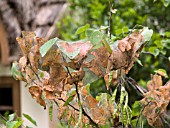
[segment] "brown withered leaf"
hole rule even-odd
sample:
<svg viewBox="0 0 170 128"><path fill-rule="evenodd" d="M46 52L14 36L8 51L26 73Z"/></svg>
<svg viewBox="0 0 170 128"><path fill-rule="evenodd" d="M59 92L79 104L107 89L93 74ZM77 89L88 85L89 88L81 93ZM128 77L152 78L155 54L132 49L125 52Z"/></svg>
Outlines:
<svg viewBox="0 0 170 128"><path fill-rule="evenodd" d="M79 70L81 65L80 62L74 61L72 61L67 63L65 62L62 63L62 64L67 67L69 67L75 70Z"/></svg>
<svg viewBox="0 0 170 128"><path fill-rule="evenodd" d="M40 37L36 37L36 41L39 49L45 42L46 42L48 41Z"/></svg>
<svg viewBox="0 0 170 128"><path fill-rule="evenodd" d="M111 57L110 55L109 59L112 65L112 69L116 70L122 68L127 67L129 62L128 63L129 59L128 55L124 52L122 52L118 49L113 49L112 52Z"/></svg>
<svg viewBox="0 0 170 128"><path fill-rule="evenodd" d="M118 83L118 79L116 70L111 71L113 72L112 75L111 82L110 80L110 85L109 84L109 78L111 74L112 73L107 73L104 77L105 82L107 87L107 91L110 87L108 86L112 86L116 85Z"/></svg>
<svg viewBox="0 0 170 128"><path fill-rule="evenodd" d="M50 75L49 84L52 85L57 86L55 87L59 86L59 85L61 82L62 81L67 77L67 73L64 68L63 68L61 64L57 63L58 64L51 65L50 68Z"/></svg>
<svg viewBox="0 0 170 128"><path fill-rule="evenodd" d="M76 51L77 50L79 50L79 52L78 56L74 59L79 60L80 60L85 57L89 50L91 50L93 45L88 41L86 42L78 41L76 42L71 43L63 42L58 42L58 45L64 49L64 51L68 53L72 53Z"/></svg>
<svg viewBox="0 0 170 128"><path fill-rule="evenodd" d="M29 60L33 70L35 70L33 71L37 73L38 71L39 60L41 56L40 57L40 53L39 50L38 45L34 45L31 49L29 54L28 55Z"/></svg>
<svg viewBox="0 0 170 128"><path fill-rule="evenodd" d="M131 48L131 44L129 42L129 37L125 37L124 39L120 40L118 40L118 47L121 52L129 51Z"/></svg>
<svg viewBox="0 0 170 128"><path fill-rule="evenodd" d="M165 112L170 100L169 96L170 94L170 82L167 82L167 84L163 86L162 85L162 80L161 76L157 75L151 75L152 79L148 86L149 92L148 92L144 94L145 96L141 101L142 104L146 105L144 109L143 114L147 119L149 124L152 126L159 127L163 127L160 124L162 124L162 121L159 119L161 114L164 112ZM158 122L159 120L159 123Z"/></svg>
<svg viewBox="0 0 170 128"><path fill-rule="evenodd" d="M31 67L29 66L28 65L25 69L26 74L25 78L27 81L27 83L31 83L34 79L35 81L36 76Z"/></svg>
<svg viewBox="0 0 170 128"><path fill-rule="evenodd" d="M27 65L27 59L24 55L23 57L21 57L19 61L19 65L21 66L21 72L24 72Z"/></svg>
<svg viewBox="0 0 170 128"><path fill-rule="evenodd" d="M99 107L99 102L89 94L86 88L86 86L83 86L81 89L81 93L80 93L83 105L82 103L82 105L85 110L88 115L89 113L89 115L96 123L104 125L106 121L106 114L105 116L106 110L101 107Z"/></svg>
<svg viewBox="0 0 170 128"><path fill-rule="evenodd" d="M81 68L80 70L75 72L71 73L71 76L68 76L67 80L68 84L72 84L76 83L80 81L84 78L85 74L85 70L84 72Z"/></svg>
<svg viewBox="0 0 170 128"><path fill-rule="evenodd" d="M44 101L41 96L42 96L42 91L40 87L38 86L32 85L34 86L29 87L29 91L33 98L36 99L37 103L39 103L42 107L43 105L44 109L46 109L46 105Z"/></svg>
<svg viewBox="0 0 170 128"><path fill-rule="evenodd" d="M24 31L22 32L23 38L19 37L16 38L17 41L25 57L26 56L27 58L27 54L28 55L30 51L32 46L33 46L35 34L34 32Z"/></svg>
<svg viewBox="0 0 170 128"><path fill-rule="evenodd" d="M86 61L83 65L84 68L88 68L98 76L100 77L104 76L104 71L103 73L102 68L100 62L94 59L92 61L87 63Z"/></svg>
<svg viewBox="0 0 170 128"><path fill-rule="evenodd" d="M51 100L55 99L55 92L53 91L46 90L44 89L43 91L46 98L47 99Z"/></svg>
<svg viewBox="0 0 170 128"><path fill-rule="evenodd" d="M106 68L107 67L108 59L108 53L107 48L103 47L101 47L99 48L94 51L90 53L93 55L94 55L96 60L100 62L103 67Z"/></svg>
<svg viewBox="0 0 170 128"><path fill-rule="evenodd" d="M162 78L160 75L151 75L151 80L147 85L147 87L149 91L157 89L161 86L163 85Z"/></svg>
<svg viewBox="0 0 170 128"><path fill-rule="evenodd" d="M122 68L126 70L126 74L128 73L131 68L132 68L136 58L138 58L140 53L142 50L144 44L143 43L143 38L141 34L142 33L135 31L137 32L134 32L128 36L121 40L119 40L117 41L117 45L114 45L112 51L113 49L112 54L109 59L111 62L114 70L116 70Z"/></svg>
<svg viewBox="0 0 170 128"><path fill-rule="evenodd" d="M57 50L55 49L48 51L44 58L43 62L42 67L44 66L53 65L60 62L60 51L58 48Z"/></svg>

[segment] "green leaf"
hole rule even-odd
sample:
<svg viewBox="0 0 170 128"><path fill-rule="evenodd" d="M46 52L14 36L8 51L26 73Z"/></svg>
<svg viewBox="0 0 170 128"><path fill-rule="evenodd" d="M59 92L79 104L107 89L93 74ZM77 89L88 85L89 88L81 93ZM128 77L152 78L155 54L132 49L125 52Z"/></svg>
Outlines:
<svg viewBox="0 0 170 128"><path fill-rule="evenodd" d="M113 75L113 71L111 71L109 75L108 86L110 86L112 81Z"/></svg>
<svg viewBox="0 0 170 128"><path fill-rule="evenodd" d="M157 47L153 46L154 47L150 47L148 50L148 52L154 55L155 57L159 55L159 49Z"/></svg>
<svg viewBox="0 0 170 128"><path fill-rule="evenodd" d="M22 120L20 121L7 121L6 123L6 127L9 128L18 128L22 125L23 121Z"/></svg>
<svg viewBox="0 0 170 128"><path fill-rule="evenodd" d="M168 57L169 62L170 61L170 57Z"/></svg>
<svg viewBox="0 0 170 128"><path fill-rule="evenodd" d="M162 44L165 48L170 49L170 39L165 39L161 41Z"/></svg>
<svg viewBox="0 0 170 128"><path fill-rule="evenodd" d="M169 37L170 37L170 32L165 32L164 36Z"/></svg>
<svg viewBox="0 0 170 128"><path fill-rule="evenodd" d="M82 115L82 107L80 101L78 101L79 107L79 114L78 121L75 126L74 128L79 128L79 124L81 123Z"/></svg>
<svg viewBox="0 0 170 128"><path fill-rule="evenodd" d="M57 38L54 38L50 40L41 46L40 49L41 56L44 57L46 54L55 43L57 40Z"/></svg>
<svg viewBox="0 0 170 128"><path fill-rule="evenodd" d="M105 36L104 38L105 44L107 48L107 50L111 55L112 51L112 50L109 44L110 44L109 41L110 39Z"/></svg>
<svg viewBox="0 0 170 128"><path fill-rule="evenodd" d="M105 30L106 29L110 27L108 26L100 26L100 30Z"/></svg>
<svg viewBox="0 0 170 128"><path fill-rule="evenodd" d="M11 69L12 75L15 79L22 78L23 77L19 69L20 68L17 62L13 62L12 64L12 68Z"/></svg>
<svg viewBox="0 0 170 128"><path fill-rule="evenodd" d="M169 3L170 5L170 0L162 0L163 3L165 7L168 7Z"/></svg>
<svg viewBox="0 0 170 128"><path fill-rule="evenodd" d="M141 66L143 66L143 65L141 61L142 60L140 60L137 58L135 58L136 62Z"/></svg>
<svg viewBox="0 0 170 128"><path fill-rule="evenodd" d="M63 106L67 106L74 98L75 95L71 96L70 96L65 102Z"/></svg>
<svg viewBox="0 0 170 128"><path fill-rule="evenodd" d="M150 40L152 35L153 35L153 30L151 28L149 31L148 27L145 27L142 32L141 35L142 35L144 39L144 43L145 41L149 41Z"/></svg>
<svg viewBox="0 0 170 128"><path fill-rule="evenodd" d="M14 113L12 114L11 114L7 117L9 118L8 121L13 121L15 118L16 114Z"/></svg>
<svg viewBox="0 0 170 128"><path fill-rule="evenodd" d="M87 29L85 33L86 35L86 37L90 38L90 37L94 31L97 31L95 29L89 28L91 29Z"/></svg>
<svg viewBox="0 0 170 128"><path fill-rule="evenodd" d="M67 95L68 97L73 96L76 94L76 90L77 89L73 88L69 91L68 91Z"/></svg>
<svg viewBox="0 0 170 128"><path fill-rule="evenodd" d="M103 35L100 31L97 31L93 32L90 38L91 43L94 45L98 45L101 41L103 37Z"/></svg>
<svg viewBox="0 0 170 128"><path fill-rule="evenodd" d="M90 26L89 24L84 25L86 26L79 27L75 33L76 35L86 31Z"/></svg>
<svg viewBox="0 0 170 128"><path fill-rule="evenodd" d="M33 124L36 126L37 126L37 124L35 120L33 118L32 120L32 116L31 118L28 114L23 113L23 116Z"/></svg>
<svg viewBox="0 0 170 128"><path fill-rule="evenodd" d="M40 74L41 79L42 78L44 78L44 73L42 71Z"/></svg>
<svg viewBox="0 0 170 128"><path fill-rule="evenodd" d="M116 88L113 93L111 99L113 104L114 100L115 102L117 92L117 88Z"/></svg>
<svg viewBox="0 0 170 128"><path fill-rule="evenodd" d="M53 113L53 103L51 101L49 109L49 113L50 121L52 121Z"/></svg>
<svg viewBox="0 0 170 128"><path fill-rule="evenodd" d="M166 70L162 69L157 69L159 70L155 70L154 72L160 75L166 77L164 78L168 78L168 76Z"/></svg>
<svg viewBox="0 0 170 128"><path fill-rule="evenodd" d="M124 86L121 86L121 90L120 99L120 104L122 105L125 97L127 94L127 93Z"/></svg>
<svg viewBox="0 0 170 128"><path fill-rule="evenodd" d="M156 40L155 42L154 40L154 45L155 43L157 47L161 49L165 48L164 47L161 41L160 40Z"/></svg>

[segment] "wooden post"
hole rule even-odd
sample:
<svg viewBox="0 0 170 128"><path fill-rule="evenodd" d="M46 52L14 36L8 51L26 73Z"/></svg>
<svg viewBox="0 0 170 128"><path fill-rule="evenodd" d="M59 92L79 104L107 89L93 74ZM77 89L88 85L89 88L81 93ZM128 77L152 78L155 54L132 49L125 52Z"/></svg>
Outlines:
<svg viewBox="0 0 170 128"><path fill-rule="evenodd" d="M0 18L0 45L1 51L0 49L1 53L1 61L3 65L9 65L10 64L9 57L9 47L6 33L4 27L2 20Z"/></svg>

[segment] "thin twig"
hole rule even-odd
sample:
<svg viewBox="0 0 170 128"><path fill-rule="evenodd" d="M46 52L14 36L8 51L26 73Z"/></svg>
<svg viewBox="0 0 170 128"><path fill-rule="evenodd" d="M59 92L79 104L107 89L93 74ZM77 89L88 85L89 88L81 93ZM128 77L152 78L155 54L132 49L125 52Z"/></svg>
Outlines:
<svg viewBox="0 0 170 128"><path fill-rule="evenodd" d="M98 124L95 123L91 118L84 110L83 108L82 111L83 115L87 117L93 125L94 125L98 128L99 128ZM70 104L68 104L70 107L79 112L79 109L78 109L72 105ZM61 98L57 99L60 100L64 102L65 102L65 100ZM57 104L58 104L54 99L53 101Z"/></svg>
<svg viewBox="0 0 170 128"><path fill-rule="evenodd" d="M82 112L90 121L90 122L98 128L99 127L97 123L94 122L96 121L93 121L91 117L86 113L81 103L80 96L78 90L78 83L76 82L74 82L76 88L76 92L78 100L80 107L81 109L82 107ZM71 78L73 78L73 77L69 70L67 66L65 66L67 71ZM66 61L63 55L62 54L63 60L64 61ZM72 107L73 107L73 106L72 105Z"/></svg>
<svg viewBox="0 0 170 128"><path fill-rule="evenodd" d="M38 80L42 83L42 82L39 77L37 73L35 72L31 63L28 57L27 58L27 59L30 65L30 67L33 72L36 76Z"/></svg>
<svg viewBox="0 0 170 128"><path fill-rule="evenodd" d="M112 24L112 0L109 0L110 11L109 18L109 23L108 34L111 40L111 36Z"/></svg>
<svg viewBox="0 0 170 128"><path fill-rule="evenodd" d="M68 105L74 109L74 110L79 111L79 109L75 108L73 105L69 104ZM60 100L64 102L67 102L63 99L61 98L57 99ZM58 104L54 99L53 101L57 104Z"/></svg>

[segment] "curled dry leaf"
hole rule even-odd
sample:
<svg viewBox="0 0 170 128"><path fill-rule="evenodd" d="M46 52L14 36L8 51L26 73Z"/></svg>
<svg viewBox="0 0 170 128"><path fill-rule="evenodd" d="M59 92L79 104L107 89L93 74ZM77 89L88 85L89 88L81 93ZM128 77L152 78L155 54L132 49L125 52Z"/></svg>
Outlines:
<svg viewBox="0 0 170 128"><path fill-rule="evenodd" d="M36 77L36 76L34 72L30 66L30 65L26 67L25 70L26 74L25 77L27 81L27 83L32 83L34 79L35 81Z"/></svg>
<svg viewBox="0 0 170 128"><path fill-rule="evenodd" d="M68 76L67 80L68 84L72 84L76 83L80 81L84 78L85 74L85 71L81 70L79 71L78 71L71 73L71 76Z"/></svg>
<svg viewBox="0 0 170 128"><path fill-rule="evenodd" d="M34 71L35 72L37 73L38 72L38 68L39 64L40 54L39 50L38 45L34 45L31 49L29 54L28 55L29 60L31 65L31 67Z"/></svg>
<svg viewBox="0 0 170 128"><path fill-rule="evenodd" d="M48 41L44 39L39 37L36 37L36 41L38 46L38 49L46 42Z"/></svg>
<svg viewBox="0 0 170 128"><path fill-rule="evenodd" d="M128 53L122 52L118 49L113 49L112 52L111 57L110 55L109 59L112 65L112 69L115 70L122 68L123 68L127 67L129 62L128 63L129 57L127 54Z"/></svg>
<svg viewBox="0 0 170 128"><path fill-rule="evenodd" d="M151 75L151 80L147 85L147 87L149 91L157 89L159 89L159 87L163 85L162 78L160 75Z"/></svg>
<svg viewBox="0 0 170 128"><path fill-rule="evenodd" d="M143 47L144 42L143 41L143 36L142 36L140 31L136 32L134 32L128 36L121 40L119 40L117 41L117 45L113 45L112 51L112 55L109 58L109 60L112 65L112 69L116 70L122 68L126 70L126 75L132 67L134 62L135 62L135 58L138 58L141 51Z"/></svg>
<svg viewBox="0 0 170 128"><path fill-rule="evenodd" d="M170 100L169 96L170 94L170 83L169 81L166 85L162 86L162 80L161 76L157 75L151 75L152 79L148 86L149 92L145 93L145 97L141 100L141 103L145 105L144 112L143 110L143 115L147 118L148 122L151 126L157 127L164 127L162 126L161 126L162 122L160 119L160 115L164 112L165 112ZM158 120L159 122L159 123L157 122Z"/></svg>
<svg viewBox="0 0 170 128"><path fill-rule="evenodd" d="M26 56L28 55L30 51L32 46L33 46L35 34L34 32L23 31L22 33L23 37L24 38L17 37L16 39L25 57Z"/></svg>
<svg viewBox="0 0 170 128"><path fill-rule="evenodd" d="M46 109L46 105L43 99L42 98L42 91L40 87L38 86L32 85L34 86L29 87L29 91L33 98L36 99L37 103L39 103L42 107L43 105L44 109Z"/></svg>
<svg viewBox="0 0 170 128"><path fill-rule="evenodd" d="M19 61L19 65L21 66L21 72L24 72L27 65L27 59L24 55L23 57L21 57Z"/></svg>

